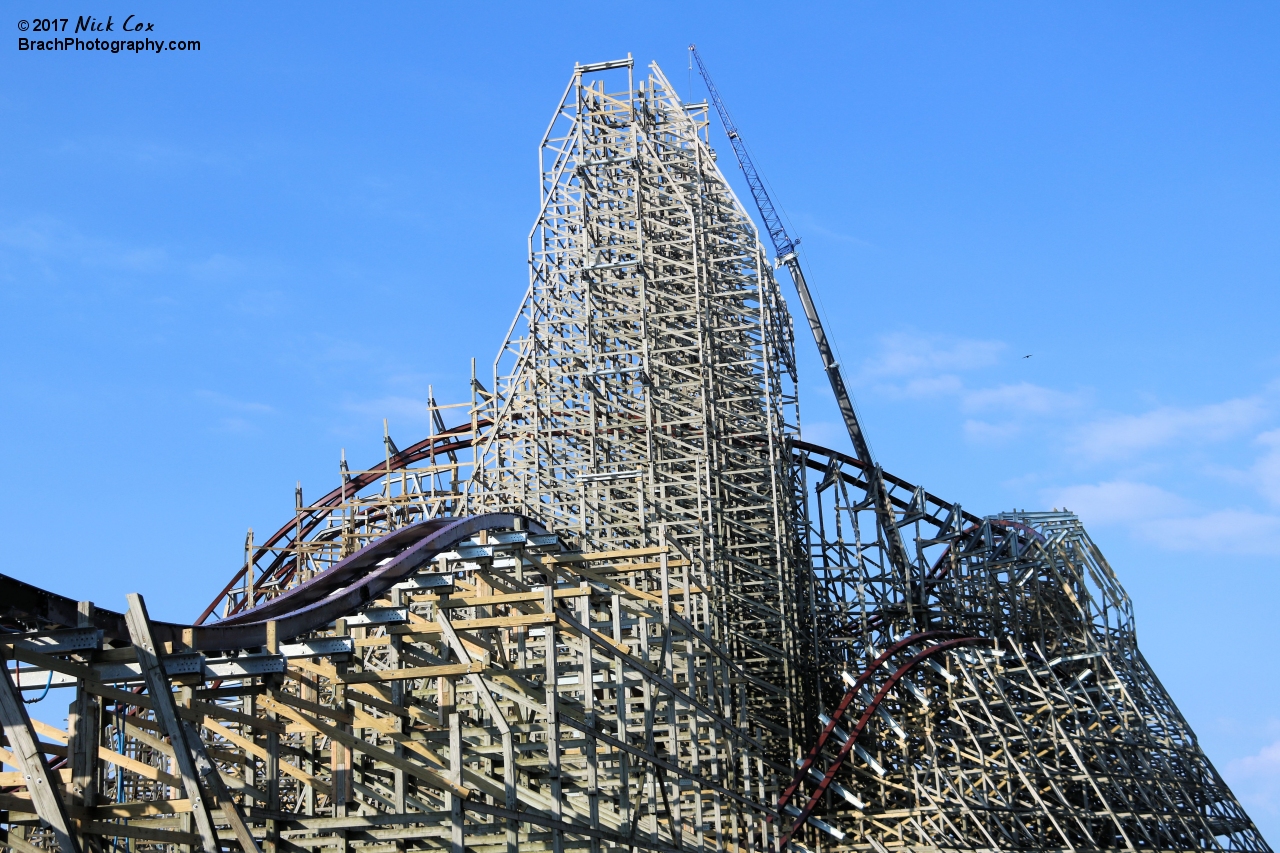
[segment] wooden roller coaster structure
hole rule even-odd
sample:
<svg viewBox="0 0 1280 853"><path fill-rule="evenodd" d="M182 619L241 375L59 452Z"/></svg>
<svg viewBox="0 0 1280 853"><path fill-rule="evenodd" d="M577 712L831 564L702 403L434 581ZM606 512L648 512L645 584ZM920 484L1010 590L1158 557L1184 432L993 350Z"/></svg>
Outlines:
<svg viewBox="0 0 1280 853"><path fill-rule="evenodd" d="M1076 517L1067 512L975 515L872 464L801 439L792 322L755 227L719 170L707 136L707 104L684 104L655 65L639 80L631 59L576 68L542 144L541 207L530 241L530 285L486 386L473 374L466 423L449 429L432 399L430 436L401 450L387 433L382 463L341 473L337 489L306 505L299 490L293 518L261 541L246 540L246 561L192 624L157 622L136 593L120 613L0 575L0 719L6 740L0 754L0 844L18 853L184 850L507 853L577 849L678 851L1269 850L1138 649L1130 599ZM28 702L69 699L65 727L31 716Z"/></svg>

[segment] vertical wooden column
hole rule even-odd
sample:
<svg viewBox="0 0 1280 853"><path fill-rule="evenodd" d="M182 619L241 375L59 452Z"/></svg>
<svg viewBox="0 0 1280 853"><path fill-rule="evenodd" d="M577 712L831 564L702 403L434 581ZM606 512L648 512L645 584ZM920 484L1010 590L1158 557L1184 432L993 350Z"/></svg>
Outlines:
<svg viewBox="0 0 1280 853"><path fill-rule="evenodd" d="M7 668L7 662L0 659L0 719L10 750L19 762L36 812L52 831L63 853L81 853L80 843L73 830L63 800L59 780L51 773L32 728L25 706Z"/></svg>
<svg viewBox="0 0 1280 853"><path fill-rule="evenodd" d="M438 681L438 707L449 735L449 780L456 785L462 785L462 752L461 721L456 709L456 694L453 676L441 676ZM444 790L445 804L450 813L452 853L464 853L464 833L462 799L450 790Z"/></svg>
<svg viewBox="0 0 1280 853"><path fill-rule="evenodd" d="M68 755L72 773L70 795L71 804L84 808L90 808L96 805L98 782L98 755L101 726L101 703L88 691L85 680L77 681L75 699L68 708ZM92 628L93 602L81 600L78 604L77 628ZM97 850L99 843L95 836L85 835L83 839L84 845Z"/></svg>
<svg viewBox="0 0 1280 853"><path fill-rule="evenodd" d="M659 574L664 638L661 664L663 673L674 684L676 680L673 651L669 562L668 551L664 549L659 555ZM681 847L683 824L679 777L672 779L670 799L665 803L674 843ZM667 698L667 755L676 764L679 760L678 698L674 693ZM662 773L660 783L665 797L667 784L666 775ZM660 529L660 541L666 542L666 529L664 524ZM696 742L693 746L696 751Z"/></svg>
<svg viewBox="0 0 1280 853"><path fill-rule="evenodd" d="M269 729L265 734L266 746L265 777L267 800L266 809L273 812L280 810L280 733ZM265 823L266 834L264 844L265 853L276 853L279 837L277 822L273 819L267 819ZM271 654L279 654L278 624L274 619L267 623L266 651ZM268 674L262 677L270 691L278 689L284 680L281 674ZM277 720L277 713L267 712L266 717L273 722Z"/></svg>
<svg viewBox="0 0 1280 853"><path fill-rule="evenodd" d="M330 738L330 762L332 778L331 798L334 809L334 817L346 817L347 807L352 797L352 751L350 747ZM342 711L347 711L346 686L340 682L334 684L334 704ZM335 636L346 636L348 632L345 619L338 619L335 624ZM339 728L349 732L349 724L339 723Z"/></svg>
<svg viewBox="0 0 1280 853"><path fill-rule="evenodd" d="M402 813L406 811L407 778L404 770L398 767L393 769L394 804L397 811ZM396 668L403 666L401 653L404 640L401 634L389 634L389 663ZM405 682L396 679L390 683L390 704L400 707L405 706ZM391 607L406 607L410 604L405 600L404 591L400 589L393 589L390 594ZM390 748L397 757L404 757L406 748L398 741L391 741ZM405 719L397 716L393 719L400 733L405 733Z"/></svg>
<svg viewBox="0 0 1280 853"><path fill-rule="evenodd" d="M581 638L582 650L582 664L584 724L587 730L583 732L585 743L584 748L586 764L588 809L591 825L599 827L599 778L595 732L596 722L593 657L590 639L585 633ZM580 622L590 630L591 614L590 594L579 596L581 607ZM591 853L599 853L600 847L598 838L590 838ZM582 587L586 590L587 584L583 580Z"/></svg>
<svg viewBox="0 0 1280 853"><path fill-rule="evenodd" d="M559 827L562 816L562 783L560 771L560 739L557 700L557 627L555 622L548 622L545 628L545 676L548 766L547 771L550 787L551 813L557 824L552 830L553 853L563 853L563 834ZM544 588L544 613L554 614L554 594L556 579L554 566L547 566Z"/></svg>
<svg viewBox="0 0 1280 853"><path fill-rule="evenodd" d="M307 731L302 736L304 751L307 757L303 759L302 770L314 777L321 763L316 754L316 734L312 731ZM300 699L314 703L318 702L318 692L314 673L298 679ZM315 814L316 806L316 791L313 785L307 784L303 787L302 796L302 813L311 816Z"/></svg>
<svg viewBox="0 0 1280 853"><path fill-rule="evenodd" d="M514 738L509 724L480 673L472 672L468 677L480 702L488 713L501 734L504 769L504 806L513 812L517 807L515 758L514 753ZM461 663L470 664L474 662L469 653L454 630L444 610L436 609L436 619L448 644ZM518 842L518 822L508 819L506 823L506 842L509 853L515 853Z"/></svg>
<svg viewBox="0 0 1280 853"><path fill-rule="evenodd" d="M462 784L462 748L461 719L456 710L449 714L450 780L457 784ZM449 792L450 803L451 841L453 853L465 853L463 804L460 796Z"/></svg>
<svg viewBox="0 0 1280 853"><path fill-rule="evenodd" d="M616 684L616 698L615 713L617 738L624 743L630 743L627 718L628 710L628 689L626 685L624 660L620 657L614 657L614 677ZM622 826L627 827L633 820L631 804L630 755L625 749L617 752L619 796L619 816ZM623 644L621 596L617 593L613 593L611 602L612 632L615 643Z"/></svg>

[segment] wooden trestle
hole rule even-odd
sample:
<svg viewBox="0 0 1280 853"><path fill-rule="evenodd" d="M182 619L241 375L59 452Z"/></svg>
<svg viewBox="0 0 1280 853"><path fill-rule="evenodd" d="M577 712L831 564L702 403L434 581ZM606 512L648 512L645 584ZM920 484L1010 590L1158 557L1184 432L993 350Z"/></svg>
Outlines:
<svg viewBox="0 0 1280 853"><path fill-rule="evenodd" d="M83 606L84 626L50 625L2 640L7 655L18 662L17 690L10 675L0 680L0 709L9 745L0 808L8 810L8 845L19 851L54 844L66 853L134 845L190 848L402 850L407 846L461 850L668 849L764 849L770 829L758 728L744 713L753 681L705 638L706 591L690 582L689 563L666 546L588 554L563 551L553 537L492 529L461 543L365 605L302 637L268 637L267 648L226 649L218 656L153 642L143 600L131 596L128 645L93 628L91 605ZM18 696L49 685L71 699L67 730L28 718Z"/></svg>

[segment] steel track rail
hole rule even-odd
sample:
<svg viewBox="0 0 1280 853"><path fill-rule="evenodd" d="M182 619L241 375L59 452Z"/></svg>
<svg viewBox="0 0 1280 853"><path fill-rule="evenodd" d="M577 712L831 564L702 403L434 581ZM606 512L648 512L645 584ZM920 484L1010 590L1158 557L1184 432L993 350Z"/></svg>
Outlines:
<svg viewBox="0 0 1280 853"><path fill-rule="evenodd" d="M392 455L380 468L367 470L354 476L307 508L302 518L288 522L264 540L254 551L250 562L255 565L283 541L304 537L314 531L328 515L328 511L340 506L346 497L356 494L389 472L398 471L424 459L429 459L471 448L474 441L471 424L464 424L436 434ZM241 567L194 622L202 625L225 598L244 578L247 567ZM255 589L261 588L274 579L288 557L281 552L266 568L255 584ZM491 425L487 419L481 419L476 425L477 430Z"/></svg>
<svg viewBox="0 0 1280 853"><path fill-rule="evenodd" d="M189 624L152 621L157 642L171 642L193 651L228 651L265 646L269 622L275 622L275 634L280 640L300 636L354 612L380 596L404 578L482 530L523 528L533 534L547 532L537 521L512 513L495 513L469 517L436 519L413 524L380 538L306 582L257 607L215 625ZM0 616L67 626L78 626L78 602L0 573ZM130 644L129 630L123 613L94 607L91 625L103 631L105 639Z"/></svg>

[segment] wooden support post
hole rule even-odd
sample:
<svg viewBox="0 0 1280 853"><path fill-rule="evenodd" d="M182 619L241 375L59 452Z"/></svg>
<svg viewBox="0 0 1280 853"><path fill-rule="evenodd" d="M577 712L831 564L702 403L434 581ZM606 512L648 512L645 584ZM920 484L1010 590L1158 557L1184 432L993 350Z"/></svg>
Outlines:
<svg viewBox="0 0 1280 853"><path fill-rule="evenodd" d="M265 736L266 743L265 782L267 797L266 807L268 811L275 812L280 810L280 737L278 731L268 730ZM273 819L266 819L265 824L266 833L263 846L267 853L276 853L279 837L277 822ZM266 651L271 654L279 654L278 624L276 620L268 620L266 627ZM264 675L264 681L270 684L271 690L279 687L283 679L279 674ZM273 722L277 721L277 715L269 711L265 716Z"/></svg>
<svg viewBox="0 0 1280 853"><path fill-rule="evenodd" d="M72 804L84 807L96 806L97 770L100 723L100 705L81 680L77 687L76 699L68 707L68 730L69 734L68 753L72 772L71 787Z"/></svg>
<svg viewBox="0 0 1280 853"><path fill-rule="evenodd" d="M449 740L450 781L458 785L462 785L462 743L460 715L452 709L448 715ZM446 792L450 807L452 853L465 853L464 832L464 819L462 798L451 792ZM454 693L452 683L450 683L450 695ZM457 708L451 702L450 708Z"/></svg>
<svg viewBox="0 0 1280 853"><path fill-rule="evenodd" d="M618 739L626 743L630 742L627 727L628 699L625 681L625 668L623 660L620 656L614 660L614 677L616 684L616 696L615 715ZM631 823L632 837L634 837L634 820L631 807L630 756L626 751L621 751L618 756L619 796L619 817L623 827ZM622 644L623 637L621 616L620 595L615 592L611 599L612 632L615 643Z"/></svg>
<svg viewBox="0 0 1280 853"><path fill-rule="evenodd" d="M599 826L599 785L598 762L596 748L596 724L594 674L591 643L589 637L581 636L583 693L582 704L586 729L583 733L585 741L586 781L589 819L593 826ZM591 626L590 596L582 596L580 600L582 625ZM593 838L589 841L591 853L599 853L600 849L599 839Z"/></svg>
<svg viewBox="0 0 1280 853"><path fill-rule="evenodd" d="M471 673L467 676L482 703L493 719L495 725L503 735L510 733L510 726L503 713L497 704L480 673ZM461 663L470 664L474 662L467 650L454 630L444 610L437 610L437 622L441 627L444 636Z"/></svg>
<svg viewBox="0 0 1280 853"><path fill-rule="evenodd" d="M330 737L330 763L332 778L331 800L334 810L334 817L346 817L348 805L353 797L353 751L350 745ZM344 712L348 710L345 684L335 683L333 687L334 695L333 704ZM345 618L335 621L334 636L347 636L349 632ZM350 732L350 724L341 722L337 725L344 732ZM346 834L343 830L339 834L343 839L342 850L347 848Z"/></svg>
<svg viewBox="0 0 1280 853"><path fill-rule="evenodd" d="M4 661L0 660L0 711L0 719L10 750L20 763L31 798L37 813L53 832L62 853L81 853L80 841L73 832L66 808L63 802L59 780L51 772L39 746L24 704Z"/></svg>
<svg viewBox="0 0 1280 853"><path fill-rule="evenodd" d="M547 729L546 735L548 756L547 774L550 784L551 813L558 825L562 817L562 782L560 768L560 740L557 689L558 674L557 669L557 643L555 622L545 625L545 678ZM544 612L548 614L554 613L555 571L547 570L544 588ZM553 853L563 853L563 832L557 827L552 829Z"/></svg>
<svg viewBox="0 0 1280 853"><path fill-rule="evenodd" d="M144 600L141 595L134 593L127 596L129 604L126 620L134 648L145 679L156 719L163 732L169 736L183 786L191 805L206 853L215 853L220 849L209 800L204 795L200 781L202 776L211 798L223 811L245 853L261 853L246 824L238 806L228 795L216 768L208 757L198 733L180 720L177 709L152 631Z"/></svg>
<svg viewBox="0 0 1280 853"><path fill-rule="evenodd" d="M406 810L407 784L407 775L402 768L393 768L393 800L396 810L402 813ZM403 667L402 651L404 642L403 635L391 635L389 642L389 663L396 668ZM405 685L403 681L394 681L390 686L390 700L392 705L400 707L405 706ZM391 593L391 606L396 607L406 606L403 590L393 589ZM391 745L392 752L399 757L405 757L405 747L397 741ZM405 733L403 718L397 718L400 733Z"/></svg>
<svg viewBox="0 0 1280 853"><path fill-rule="evenodd" d="M470 673L468 677L479 699L490 715L501 734L504 766L504 804L513 812L516 808L516 770L513 735L509 724L480 673ZM437 610L436 619L449 645L461 663L469 664L473 662L465 646L455 632L444 610ZM508 819L505 833L508 853L515 853L518 842L518 824Z"/></svg>
<svg viewBox="0 0 1280 853"><path fill-rule="evenodd" d="M89 809L96 805L98 782L98 756L101 727L101 704L87 688L84 679L77 682L76 698L68 707L68 753L72 774L70 792L71 805ZM95 850L100 849L100 842L96 836L84 834L82 841L86 847Z"/></svg>

